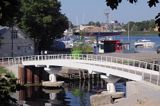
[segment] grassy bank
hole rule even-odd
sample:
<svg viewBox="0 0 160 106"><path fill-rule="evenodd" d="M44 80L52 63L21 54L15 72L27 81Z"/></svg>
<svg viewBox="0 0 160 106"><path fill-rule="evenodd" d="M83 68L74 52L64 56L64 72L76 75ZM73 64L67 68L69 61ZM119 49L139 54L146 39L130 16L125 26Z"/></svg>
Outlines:
<svg viewBox="0 0 160 106"><path fill-rule="evenodd" d="M10 78L16 78L14 74L13 73L8 71L8 70L3 67L0 66L0 76L2 74L6 74L10 76L12 77Z"/></svg>
<svg viewBox="0 0 160 106"><path fill-rule="evenodd" d="M0 67L0 74L5 73L7 73L7 71L4 67Z"/></svg>

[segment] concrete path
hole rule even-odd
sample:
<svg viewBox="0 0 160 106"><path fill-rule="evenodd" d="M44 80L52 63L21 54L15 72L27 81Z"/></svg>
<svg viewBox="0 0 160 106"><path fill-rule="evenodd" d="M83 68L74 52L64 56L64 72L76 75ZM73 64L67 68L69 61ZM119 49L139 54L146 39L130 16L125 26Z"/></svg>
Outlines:
<svg viewBox="0 0 160 106"><path fill-rule="evenodd" d="M107 106L160 106L160 87L155 86L153 85L147 84L143 82L143 83L131 81L132 82L127 82L126 89L127 91L126 98L124 98L114 101L117 103L106 105Z"/></svg>

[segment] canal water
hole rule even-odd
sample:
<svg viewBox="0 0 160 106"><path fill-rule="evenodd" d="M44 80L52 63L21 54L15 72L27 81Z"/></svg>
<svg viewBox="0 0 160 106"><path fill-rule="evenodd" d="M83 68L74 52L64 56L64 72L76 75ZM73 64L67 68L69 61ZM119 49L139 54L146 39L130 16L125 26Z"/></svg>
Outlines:
<svg viewBox="0 0 160 106"><path fill-rule="evenodd" d="M48 89L41 87L36 86L28 87L25 88L18 91L14 94L16 99L18 100L17 105L34 106L90 106L90 96L92 95L100 92L106 90L106 84L103 80L99 79L101 80L89 80L77 81L73 81L65 82L63 88L57 89ZM120 82L115 84L116 86L116 91L119 91L126 92L126 85L124 82Z"/></svg>

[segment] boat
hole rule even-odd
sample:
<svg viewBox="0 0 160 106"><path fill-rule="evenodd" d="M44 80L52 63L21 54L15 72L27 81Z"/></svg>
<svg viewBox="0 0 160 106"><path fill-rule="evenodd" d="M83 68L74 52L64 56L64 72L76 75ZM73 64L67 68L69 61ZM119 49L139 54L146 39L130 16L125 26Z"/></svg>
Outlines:
<svg viewBox="0 0 160 106"><path fill-rule="evenodd" d="M142 39L138 40L138 41L134 43L135 48L139 47L148 48L153 48L155 46L155 42L153 42L150 40L145 39Z"/></svg>

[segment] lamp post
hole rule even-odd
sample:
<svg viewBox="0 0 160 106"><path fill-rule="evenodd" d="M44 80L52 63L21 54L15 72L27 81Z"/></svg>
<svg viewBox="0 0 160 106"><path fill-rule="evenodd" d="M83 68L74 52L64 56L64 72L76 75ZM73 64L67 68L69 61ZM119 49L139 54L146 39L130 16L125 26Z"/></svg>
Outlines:
<svg viewBox="0 0 160 106"><path fill-rule="evenodd" d="M130 36L129 33L130 27L129 29L130 25L129 26L130 22L128 22L128 29L127 27L128 31L128 43L130 39L129 36Z"/></svg>
<svg viewBox="0 0 160 106"><path fill-rule="evenodd" d="M13 25L12 24L11 31L11 57L15 56L13 54L13 49L14 51L13 46L14 48L13 43L13 39L16 38L17 38L17 31L13 29Z"/></svg>

